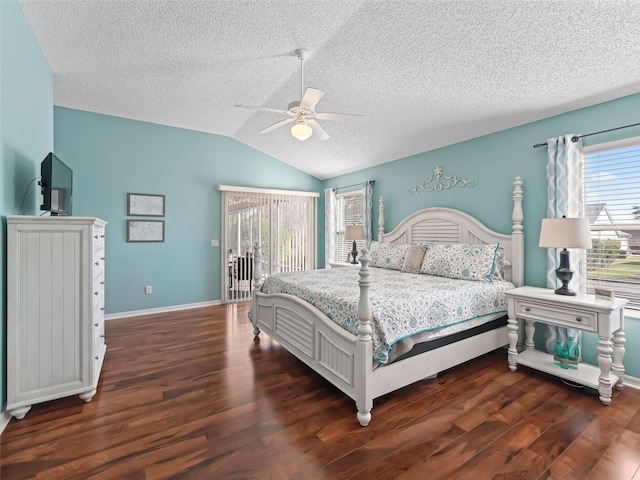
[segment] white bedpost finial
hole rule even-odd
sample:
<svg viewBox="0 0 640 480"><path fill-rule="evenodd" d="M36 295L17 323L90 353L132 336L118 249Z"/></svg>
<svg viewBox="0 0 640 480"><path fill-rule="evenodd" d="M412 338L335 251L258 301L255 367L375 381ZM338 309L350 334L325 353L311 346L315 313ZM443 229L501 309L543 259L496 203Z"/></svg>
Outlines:
<svg viewBox="0 0 640 480"><path fill-rule="evenodd" d="M513 214L512 218L514 223L513 228L513 233L519 232L518 233L522 232L523 211L522 208L523 193L522 186L523 182L520 177L516 177L513 183L514 187L513 194L513 199L514 205Z"/></svg>
<svg viewBox="0 0 640 480"><path fill-rule="evenodd" d="M372 314L370 301L368 291L371 283L370 278L370 271L368 267L370 260L367 248L363 249L363 250L359 260L361 265L360 271L359 272L360 278L358 282L360 287L360 294L357 313L359 322L358 327L358 341L368 342L372 340L371 333L372 335L371 318Z"/></svg>
<svg viewBox="0 0 640 480"><path fill-rule="evenodd" d="M523 199L523 191L522 187L523 183L521 177L516 177L513 183L514 187L513 194L513 211L512 218L513 222L512 235L512 255L514 259L518 259L514 263L514 267L512 271L512 277L511 281L517 286L522 286L524 283L524 250L523 215L522 203Z"/></svg>
<svg viewBox="0 0 640 480"><path fill-rule="evenodd" d="M254 251L253 260L254 264L253 271L254 291L259 290L261 285L261 279L262 275L261 270L261 261L260 246L257 241L254 244Z"/></svg>
<svg viewBox="0 0 640 480"><path fill-rule="evenodd" d="M380 195L379 202L379 211L378 228L379 226L378 233L378 242L382 242L383 241L384 233L384 221L385 223L384 214L384 197Z"/></svg>

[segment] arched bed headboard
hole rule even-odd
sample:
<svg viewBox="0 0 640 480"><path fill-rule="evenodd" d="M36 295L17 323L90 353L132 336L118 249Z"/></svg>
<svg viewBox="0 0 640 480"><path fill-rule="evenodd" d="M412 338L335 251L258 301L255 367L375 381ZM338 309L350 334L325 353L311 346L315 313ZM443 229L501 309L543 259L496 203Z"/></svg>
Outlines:
<svg viewBox="0 0 640 480"><path fill-rule="evenodd" d="M522 204L523 197L522 182L519 176L514 181L513 199L514 203L512 217L513 225L511 234L504 234L494 231L472 216L459 210L442 207L431 207L416 212L403 219L395 229L388 233L384 233L384 200L380 196L379 209L379 222L378 241L386 243L412 243L425 242L448 243L483 244L499 243L505 258L511 266L505 270L505 279L510 281L517 286L523 285L524 275L524 236L522 226L523 217Z"/></svg>

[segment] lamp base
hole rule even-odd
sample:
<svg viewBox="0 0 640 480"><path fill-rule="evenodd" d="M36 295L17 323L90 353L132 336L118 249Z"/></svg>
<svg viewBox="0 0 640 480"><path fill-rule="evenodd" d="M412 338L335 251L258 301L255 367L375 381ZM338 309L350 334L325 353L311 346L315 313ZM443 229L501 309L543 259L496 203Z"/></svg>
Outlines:
<svg viewBox="0 0 640 480"><path fill-rule="evenodd" d="M554 293L559 295L574 296L576 295L576 292L572 290L568 289L566 285L563 285L554 291Z"/></svg>
<svg viewBox="0 0 640 480"><path fill-rule="evenodd" d="M358 253L357 248L356 242L354 239L352 246L352 252L351 250L352 259L351 264L356 264L358 263L356 259Z"/></svg>
<svg viewBox="0 0 640 480"><path fill-rule="evenodd" d="M562 286L555 290L555 294L562 295L571 296L575 296L576 292L568 288L568 285L571 280L573 276L573 272L570 268L569 261L569 253L567 249L563 249L560 253L560 265L556 272L557 278L562 282Z"/></svg>

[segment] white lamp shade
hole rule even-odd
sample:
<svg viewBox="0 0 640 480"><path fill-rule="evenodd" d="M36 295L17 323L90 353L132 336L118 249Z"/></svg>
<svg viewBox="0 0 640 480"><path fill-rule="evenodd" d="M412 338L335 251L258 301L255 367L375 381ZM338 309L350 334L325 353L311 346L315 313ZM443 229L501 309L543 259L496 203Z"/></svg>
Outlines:
<svg viewBox="0 0 640 480"><path fill-rule="evenodd" d="M573 248L588 249L592 248L588 218L565 218L547 219L542 219L539 247L548 248Z"/></svg>
<svg viewBox="0 0 640 480"><path fill-rule="evenodd" d="M364 240L364 230L363 225L350 225L346 226L345 235L345 240Z"/></svg>
<svg viewBox="0 0 640 480"><path fill-rule="evenodd" d="M291 127L291 132L292 136L301 141L303 141L311 137L313 131L311 127L302 121L297 121L295 125Z"/></svg>

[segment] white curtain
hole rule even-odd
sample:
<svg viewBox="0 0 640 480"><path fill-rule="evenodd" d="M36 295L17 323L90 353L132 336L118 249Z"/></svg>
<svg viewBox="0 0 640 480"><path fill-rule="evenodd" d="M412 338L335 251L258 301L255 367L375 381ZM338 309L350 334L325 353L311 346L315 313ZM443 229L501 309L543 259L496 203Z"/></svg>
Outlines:
<svg viewBox="0 0 640 480"><path fill-rule="evenodd" d="M335 188L327 188L325 191L325 268L330 268L330 262L335 262L336 252L336 192Z"/></svg>
<svg viewBox="0 0 640 480"><path fill-rule="evenodd" d="M582 210L582 171L583 153L582 140L571 141L575 135L571 134L547 140L548 149L547 156L547 175L548 199L547 218L580 217ZM546 348L549 353L553 353L556 340L566 341L568 336L573 336L581 349L581 331L547 325L545 333ZM585 271L584 252L574 249L570 249L570 264L575 273L569 285L570 290L583 291L582 283L585 278ZM550 248L547 252L547 287L555 289L560 285L555 272L559 262L559 250Z"/></svg>
<svg viewBox="0 0 640 480"><path fill-rule="evenodd" d="M363 193L363 216L364 236L364 240L366 248L369 249L371 244L372 238L372 198L373 192L372 185L372 181L366 181L362 183Z"/></svg>

